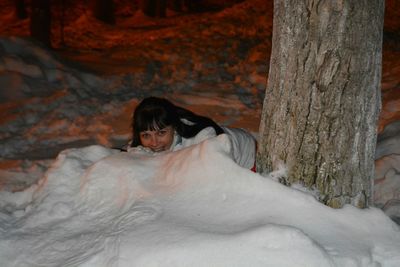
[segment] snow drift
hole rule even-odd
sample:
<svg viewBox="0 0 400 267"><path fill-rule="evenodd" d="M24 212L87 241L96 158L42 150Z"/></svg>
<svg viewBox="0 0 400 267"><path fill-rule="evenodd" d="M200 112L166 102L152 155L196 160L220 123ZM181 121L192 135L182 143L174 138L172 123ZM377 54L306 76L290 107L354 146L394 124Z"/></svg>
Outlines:
<svg viewBox="0 0 400 267"><path fill-rule="evenodd" d="M229 156L230 144L225 134L176 152L163 153L153 156L142 154L131 154L98 146L64 150L38 184L20 192L0 192L0 257L4 266L211 266L398 266L400 262L400 229L380 209L371 208L363 211L350 206L337 210L326 207L304 192L286 187L274 181L272 176L264 177L236 165Z"/></svg>

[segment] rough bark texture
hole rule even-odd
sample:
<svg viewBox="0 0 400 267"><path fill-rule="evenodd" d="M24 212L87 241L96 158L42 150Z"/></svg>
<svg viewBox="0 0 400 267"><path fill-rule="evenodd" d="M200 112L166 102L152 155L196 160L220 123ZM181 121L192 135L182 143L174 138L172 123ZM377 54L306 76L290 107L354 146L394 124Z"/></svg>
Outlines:
<svg viewBox="0 0 400 267"><path fill-rule="evenodd" d="M332 207L341 207L348 202L358 207L366 207L371 198L372 180L374 173L374 160L377 122L380 109L380 90L383 18L384 0L314 0L274 0L274 17L273 42L268 82L260 127L260 140L257 158L257 169L261 172L270 171L278 168L279 164L284 163L288 169L288 177L281 180L286 184L300 183L309 188L317 189L320 195L320 201Z"/></svg>

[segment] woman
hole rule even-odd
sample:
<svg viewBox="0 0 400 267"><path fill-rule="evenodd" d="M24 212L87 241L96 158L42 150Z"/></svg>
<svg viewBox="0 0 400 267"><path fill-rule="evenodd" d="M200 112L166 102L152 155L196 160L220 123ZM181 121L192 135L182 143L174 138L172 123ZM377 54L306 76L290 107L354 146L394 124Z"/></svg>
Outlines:
<svg viewBox="0 0 400 267"><path fill-rule="evenodd" d="M143 150L155 153L165 151L175 151L188 146L199 143L207 139L224 133L228 135L232 144L232 156L236 163L246 168L253 169L255 160L256 142L254 137L250 134L242 129L221 127L210 118L198 115L186 109L177 106L165 99L156 97L150 97L144 99L136 108L133 115L132 125L133 137L128 152L132 151Z"/></svg>

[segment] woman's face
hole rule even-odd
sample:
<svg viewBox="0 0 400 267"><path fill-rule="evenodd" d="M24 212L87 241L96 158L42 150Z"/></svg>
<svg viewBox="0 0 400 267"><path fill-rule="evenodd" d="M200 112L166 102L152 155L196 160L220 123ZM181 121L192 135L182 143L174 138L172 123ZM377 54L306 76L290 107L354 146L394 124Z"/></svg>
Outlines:
<svg viewBox="0 0 400 267"><path fill-rule="evenodd" d="M174 137L174 130L172 126L167 126L167 127L157 130L149 130L140 132L139 135L142 146L149 148L153 151L155 152L159 152L167 150L169 150L172 144Z"/></svg>

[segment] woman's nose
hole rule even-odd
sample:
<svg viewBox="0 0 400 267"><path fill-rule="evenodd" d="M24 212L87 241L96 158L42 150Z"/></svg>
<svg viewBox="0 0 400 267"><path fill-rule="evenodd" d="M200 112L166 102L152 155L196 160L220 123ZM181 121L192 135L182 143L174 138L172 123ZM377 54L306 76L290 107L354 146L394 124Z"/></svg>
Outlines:
<svg viewBox="0 0 400 267"><path fill-rule="evenodd" d="M158 140L156 136L153 136L151 139L151 146L157 146L158 142Z"/></svg>

